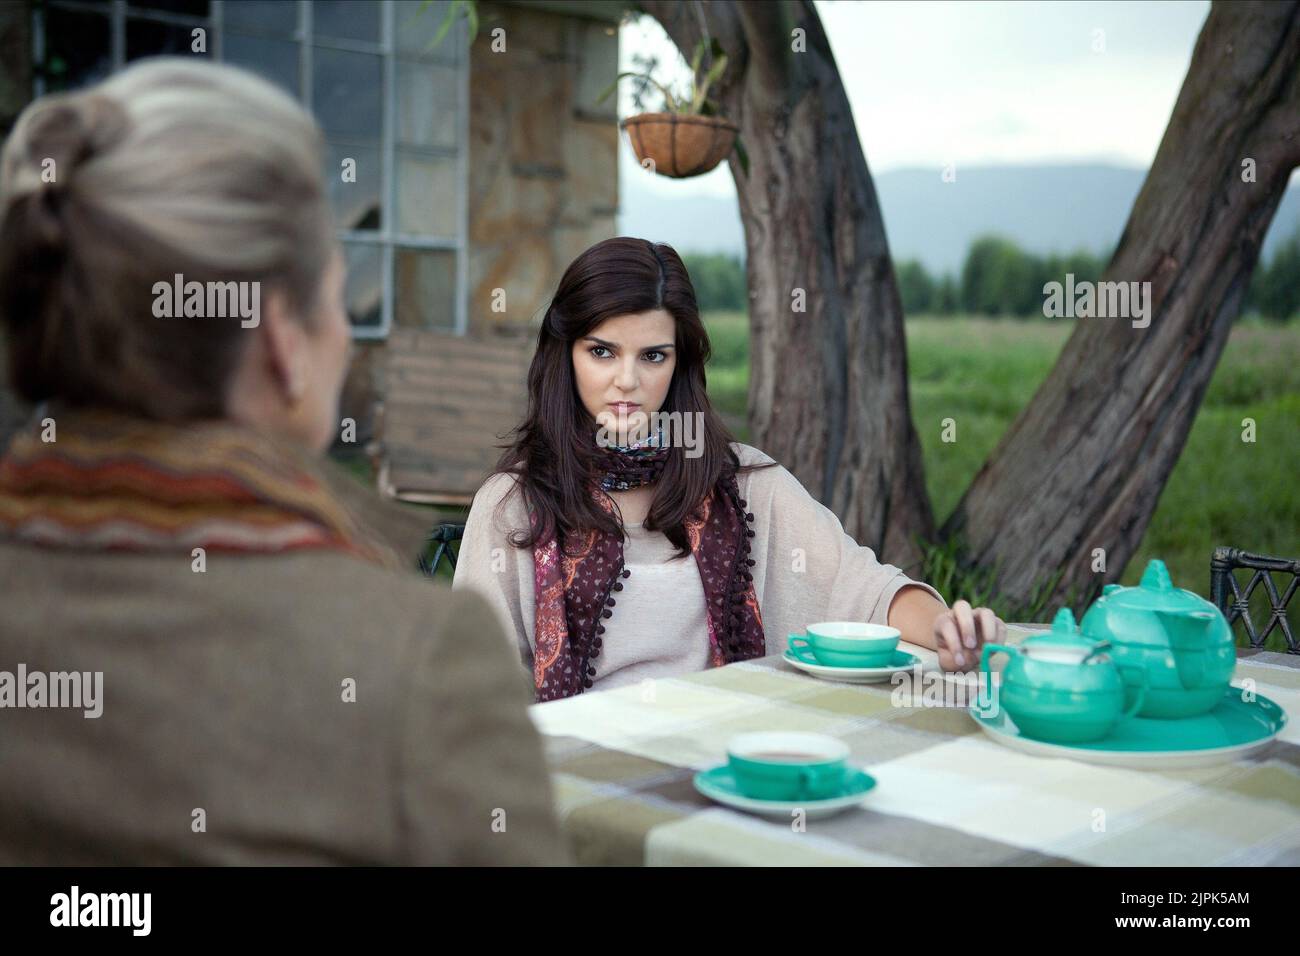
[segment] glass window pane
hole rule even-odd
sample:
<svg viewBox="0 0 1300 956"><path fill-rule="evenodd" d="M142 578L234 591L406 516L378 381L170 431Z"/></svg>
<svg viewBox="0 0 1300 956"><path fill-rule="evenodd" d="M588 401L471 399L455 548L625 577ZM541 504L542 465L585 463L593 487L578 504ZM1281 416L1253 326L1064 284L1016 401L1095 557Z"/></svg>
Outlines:
<svg viewBox="0 0 1300 956"><path fill-rule="evenodd" d="M46 87L48 92L66 91L105 79L112 71L110 20L104 15L52 8L47 8L45 15L45 49Z"/></svg>
<svg viewBox="0 0 1300 956"><path fill-rule="evenodd" d="M617 113L617 96L600 99L618 74L619 42L616 28L609 24L589 22L578 26L579 36L579 64L576 74L577 81L574 96L574 106L578 111L591 115L606 116L613 120Z"/></svg>
<svg viewBox="0 0 1300 956"><path fill-rule="evenodd" d="M455 159L400 152L396 156L396 178L395 215L397 231L405 234L454 238L458 231L458 195Z"/></svg>
<svg viewBox="0 0 1300 956"><path fill-rule="evenodd" d="M206 53L198 55L192 51L193 37L191 32L199 27L185 26L149 20L128 18L126 24L126 60L130 61L144 57L158 55L169 55L206 57ZM205 48L210 49L210 38L204 38Z"/></svg>
<svg viewBox="0 0 1300 956"><path fill-rule="evenodd" d="M296 98L300 96L299 69L299 46L295 41L227 32L223 36L223 60L248 69L276 84Z"/></svg>
<svg viewBox="0 0 1300 956"><path fill-rule="evenodd" d="M338 228L348 230L379 230L382 226L382 155L380 150L326 143L324 175ZM355 160L355 167L348 167L355 173L355 181L344 181L344 159Z"/></svg>
<svg viewBox="0 0 1300 956"><path fill-rule="evenodd" d="M454 330L456 323L456 253L450 251L397 248L395 252L395 308L394 321L397 326Z"/></svg>
<svg viewBox="0 0 1300 956"><path fill-rule="evenodd" d="M296 0L239 0L239 2L225 2L223 9L223 18L225 27L243 28L257 32L291 35L296 29L298 24L298 5Z"/></svg>
<svg viewBox="0 0 1300 956"><path fill-rule="evenodd" d="M374 0L328 0L328 2L315 2L312 7L313 33L318 36L375 42L379 42L379 18L380 4Z"/></svg>
<svg viewBox="0 0 1300 956"><path fill-rule="evenodd" d="M451 8L448 0L437 0L426 7L423 3L397 3L395 10L395 46L399 55L410 57L434 57L450 62L458 62L458 56L467 36L464 14L458 12L455 20L439 43L434 47L433 42Z"/></svg>
<svg viewBox="0 0 1300 956"><path fill-rule="evenodd" d="M453 148L457 145L459 89L457 68L425 62L397 62L396 69L397 101L397 119L396 140L398 145Z"/></svg>
<svg viewBox="0 0 1300 956"><path fill-rule="evenodd" d="M381 245L373 243L345 243L344 248L348 270L345 291L345 300L349 318L354 326L380 328L382 321L383 281L382 277L383 253Z"/></svg>
<svg viewBox="0 0 1300 956"><path fill-rule="evenodd" d="M378 143L382 124L382 79L381 58L376 55L318 48L313 48L313 110L327 135L334 138Z"/></svg>
<svg viewBox="0 0 1300 956"><path fill-rule="evenodd" d="M128 0L128 6L139 8L164 11L174 13L199 17L207 17L209 13L209 0ZM239 4L227 4L227 7L235 6Z"/></svg>

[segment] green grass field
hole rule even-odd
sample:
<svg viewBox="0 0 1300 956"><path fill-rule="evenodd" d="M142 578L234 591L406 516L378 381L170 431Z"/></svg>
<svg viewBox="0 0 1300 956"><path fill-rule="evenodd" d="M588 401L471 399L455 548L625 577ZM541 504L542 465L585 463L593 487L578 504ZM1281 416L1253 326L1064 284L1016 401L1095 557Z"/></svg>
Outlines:
<svg viewBox="0 0 1300 956"><path fill-rule="evenodd" d="M1123 583L1136 583L1151 556L1165 560L1176 583L1209 597L1209 558L1215 545L1229 545L1276 556L1300 558L1300 322L1281 325L1242 320L1233 331L1182 454L1164 490L1139 551L1125 570ZM1070 332L1069 324L976 318L950 319L915 318L907 321L909 371L913 418L921 438L928 490L940 524L950 513L973 476L1046 375ZM708 371L709 392L715 404L730 421L744 420L748 377L748 329L744 314L718 313L705 317L715 352ZM957 442L941 442L941 422L946 417L957 421ZM1242 442L1242 419L1256 420L1255 443ZM1299 595L1288 610L1293 630L1300 621ZM1276 631L1267 645L1274 650L1284 647Z"/></svg>

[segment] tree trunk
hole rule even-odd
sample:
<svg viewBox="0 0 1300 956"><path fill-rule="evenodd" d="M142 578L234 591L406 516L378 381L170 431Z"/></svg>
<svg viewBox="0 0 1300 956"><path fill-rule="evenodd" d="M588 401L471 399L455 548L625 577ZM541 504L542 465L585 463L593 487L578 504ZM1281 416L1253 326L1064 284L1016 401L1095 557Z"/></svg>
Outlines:
<svg viewBox="0 0 1300 956"><path fill-rule="evenodd" d="M1117 579L1140 542L1166 480L1178 458L1243 299L1264 236L1300 154L1300 5L1291 2L1215 4L1199 36L1187 75L1159 149L1104 279L1151 282L1150 326L1140 329L1124 318L1081 318L1051 373L971 484L941 534L963 536L969 558L981 566L998 568L1002 595L1024 600L1044 578L1063 572L1052 599L1091 597L1102 584ZM1105 549L1105 573L1093 572L1093 549ZM1260 440L1293 441L1295 436L1272 434ZM1253 165L1256 181L1250 181L1242 164Z"/></svg>
<svg viewBox="0 0 1300 956"><path fill-rule="evenodd" d="M1296 2L1215 4L1200 35L1174 114L1103 281L1150 282L1149 325L1138 329L1129 318L1081 318L1051 373L975 478L939 536L959 537L972 564L996 568L1002 597L1025 602L1055 576L1049 600L1085 599L1121 574L1140 541L1183 445L1239 309L1265 233L1300 154L1300 11ZM731 158L746 236L752 349L749 411L755 442L786 465L843 520L850 533L894 561L911 560L913 535L928 535L933 520L908 403L901 310L878 204L842 86L817 15L809 3L643 3L688 56L705 30L720 41L732 62L715 99L738 125L751 162L748 177ZM803 28L808 52L792 53L792 29ZM805 289L807 312L794 311L796 289ZM1104 550L1104 572L1093 572L1095 549Z"/></svg>
<svg viewBox="0 0 1300 956"><path fill-rule="evenodd" d="M830 47L812 3L642 2L688 58L705 30L720 42L730 61L725 77L713 94L723 113L736 122L750 163L747 175L734 152L730 160L746 236L751 338L749 417L754 444L784 464L812 494L837 513L849 533L885 560L908 567L920 557L913 538L932 536L934 520L924 482L920 445L911 421L902 312L879 204ZM795 52L796 28L802 30L806 52Z"/></svg>

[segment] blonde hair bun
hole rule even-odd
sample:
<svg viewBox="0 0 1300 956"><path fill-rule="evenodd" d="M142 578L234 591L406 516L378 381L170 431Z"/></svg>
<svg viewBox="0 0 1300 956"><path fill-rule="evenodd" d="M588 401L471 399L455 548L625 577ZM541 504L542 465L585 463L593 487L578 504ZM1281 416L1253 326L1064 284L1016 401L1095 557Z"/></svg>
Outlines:
<svg viewBox="0 0 1300 956"><path fill-rule="evenodd" d="M299 103L267 81L240 68L197 59L168 57L140 61L91 88L39 98L24 109L0 153L0 325L8 331L10 383L31 402L54 398L116 405L154 417L173 419L222 414L227 381L249 336L237 320L157 318L152 311L154 284L180 275L201 282L259 281L264 295L274 288L304 321L313 314L316 292L337 243L321 167L322 139L318 125Z"/></svg>

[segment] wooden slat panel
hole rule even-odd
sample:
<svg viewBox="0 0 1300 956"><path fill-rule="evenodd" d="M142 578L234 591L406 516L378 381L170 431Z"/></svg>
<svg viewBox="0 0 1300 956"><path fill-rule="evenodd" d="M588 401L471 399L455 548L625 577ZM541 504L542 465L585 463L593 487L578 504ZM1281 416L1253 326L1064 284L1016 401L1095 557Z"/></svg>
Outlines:
<svg viewBox="0 0 1300 956"><path fill-rule="evenodd" d="M489 469L439 469L432 471L425 469L410 469L393 467L390 472L390 482L397 491L422 491L471 496L480 488L489 473ZM464 491L457 491L452 489L468 489Z"/></svg>
<svg viewBox="0 0 1300 956"><path fill-rule="evenodd" d="M504 441L513 427L512 423L502 422L489 425L461 424L448 422L439 424L419 421L386 424L384 445L391 451L413 444L419 445L432 440L442 440L466 447L487 447Z"/></svg>
<svg viewBox="0 0 1300 956"><path fill-rule="evenodd" d="M443 421L479 426L495 427L499 425L513 425L518 423L523 413L523 406L514 403L495 401L491 403L459 405L446 397L442 396L425 403L412 402L385 403L385 416L388 421L404 423L419 422L434 426Z"/></svg>
<svg viewBox="0 0 1300 956"><path fill-rule="evenodd" d="M498 358L480 360L472 359L461 360L442 358L435 360L423 360L417 357L405 356L393 360L387 365L391 381L403 381L418 380L420 376L427 376L436 380L450 378L466 381L485 380L504 384L517 383L519 387L526 387L527 368L516 364L502 366L506 359Z"/></svg>
<svg viewBox="0 0 1300 956"><path fill-rule="evenodd" d="M410 329L394 331L389 338L384 372L385 392L382 445L389 485L396 493L450 500L468 500L491 471L502 450L498 447L522 418L527 404L526 378L534 344L530 341L464 338Z"/></svg>
<svg viewBox="0 0 1300 956"><path fill-rule="evenodd" d="M484 358L503 357L513 362L531 356L535 343L506 339L471 339L427 333L412 335L408 331L405 335L390 335L388 345L394 355L427 356L480 357Z"/></svg>
<svg viewBox="0 0 1300 956"><path fill-rule="evenodd" d="M526 394L526 383L519 379L468 374L459 372L443 373L424 370L389 370L386 392L390 397L397 398L413 395L438 394L450 391L454 394L507 394L520 399Z"/></svg>
<svg viewBox="0 0 1300 956"><path fill-rule="evenodd" d="M501 450L490 446L456 447L443 443L431 443L424 444L411 443L398 449L388 455L388 460L396 467L415 468L419 467L432 468L441 464L457 467L475 467L490 468L501 454Z"/></svg>
<svg viewBox="0 0 1300 956"><path fill-rule="evenodd" d="M491 444L512 431L517 423L513 417L501 417L493 419L447 415L434 418L428 418L412 416L391 418L386 421L384 429L386 446L399 447L407 441L425 441L431 436L445 435L447 439L472 444Z"/></svg>

